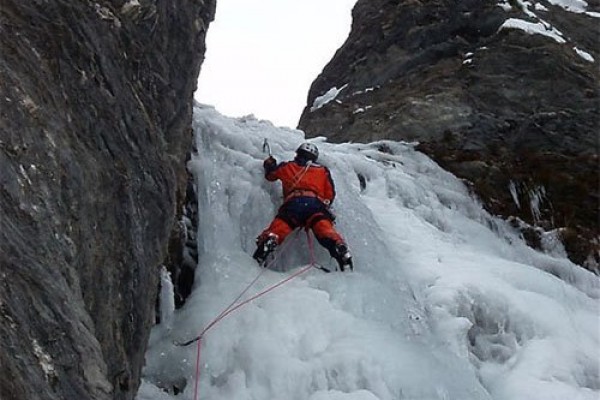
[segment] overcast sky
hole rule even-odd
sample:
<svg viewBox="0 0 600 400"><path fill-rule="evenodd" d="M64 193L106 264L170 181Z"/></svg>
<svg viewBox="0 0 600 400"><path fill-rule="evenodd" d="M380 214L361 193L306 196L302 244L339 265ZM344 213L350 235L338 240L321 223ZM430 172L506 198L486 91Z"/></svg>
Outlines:
<svg viewBox="0 0 600 400"><path fill-rule="evenodd" d="M272 121L275 125L295 128L304 106L311 83L319 74L348 36L351 24L351 9L357 0L218 0L215 20L208 29L206 58L201 70L195 98L202 103L214 105L221 114L234 117L253 114L258 118Z"/></svg>

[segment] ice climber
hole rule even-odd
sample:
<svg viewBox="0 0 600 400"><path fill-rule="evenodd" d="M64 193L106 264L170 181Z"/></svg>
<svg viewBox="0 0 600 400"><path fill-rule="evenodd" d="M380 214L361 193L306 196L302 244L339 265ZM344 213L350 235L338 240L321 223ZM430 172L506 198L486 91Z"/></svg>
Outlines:
<svg viewBox="0 0 600 400"><path fill-rule="evenodd" d="M352 257L344 240L334 227L333 222L335 218L330 209L335 197L335 187L328 168L316 163L319 153L318 149L313 143L303 143L298 147L294 161L278 163L271 155L263 163L265 178L269 181L281 180L284 200L276 216L269 226L256 238L257 248L253 256L260 264L264 263L268 255L274 251L295 228L303 227L312 230L320 244L327 249L332 257L336 259L340 270L344 271L348 267L353 270Z"/></svg>

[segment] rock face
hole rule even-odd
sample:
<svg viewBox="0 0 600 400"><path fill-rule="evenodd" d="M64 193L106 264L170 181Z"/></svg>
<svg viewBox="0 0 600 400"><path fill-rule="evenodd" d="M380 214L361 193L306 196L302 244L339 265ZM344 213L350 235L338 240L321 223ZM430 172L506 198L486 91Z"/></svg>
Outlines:
<svg viewBox="0 0 600 400"><path fill-rule="evenodd" d="M191 145L192 98L205 49L205 32L214 15L215 0L192 0L32 1L2 0L0 16L0 398L13 400L94 399L133 399L136 393L150 328L153 324L159 267L166 254L170 232L180 208L186 185L185 156Z"/></svg>
<svg viewBox="0 0 600 400"><path fill-rule="evenodd" d="M382 139L417 141L420 149L448 170L471 183L474 191L493 214L512 218L516 225L529 228L525 233L531 244L543 247L553 230L562 241L570 258L575 262L597 271L600 258L598 161L600 122L599 92L600 74L599 70L600 2L596 0L586 2L543 1L525 2L518 0L507 2L472 0L447 1L389 0L359 0L353 10L353 25L348 39L312 85L299 127L311 136L325 136L334 141L367 142Z"/></svg>

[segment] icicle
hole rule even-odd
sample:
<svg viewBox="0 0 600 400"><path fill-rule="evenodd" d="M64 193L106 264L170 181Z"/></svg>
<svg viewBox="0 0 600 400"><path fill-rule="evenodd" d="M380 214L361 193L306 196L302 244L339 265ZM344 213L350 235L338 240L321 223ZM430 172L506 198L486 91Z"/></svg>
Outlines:
<svg viewBox="0 0 600 400"><path fill-rule="evenodd" d="M541 218L541 214L540 207L546 195L545 188L542 186L536 186L535 188L529 191L530 203L530 208L535 224L539 222Z"/></svg>
<svg viewBox="0 0 600 400"><path fill-rule="evenodd" d="M515 182L511 180L509 184L509 190L514 201L518 209L520 209L521 208L520 203L518 197L518 193L517 188Z"/></svg>
<svg viewBox="0 0 600 400"><path fill-rule="evenodd" d="M162 266L161 271L161 279L160 306L160 320L163 325L166 329L170 330L172 326L172 322L175 308L174 297L174 289L170 274L164 266Z"/></svg>

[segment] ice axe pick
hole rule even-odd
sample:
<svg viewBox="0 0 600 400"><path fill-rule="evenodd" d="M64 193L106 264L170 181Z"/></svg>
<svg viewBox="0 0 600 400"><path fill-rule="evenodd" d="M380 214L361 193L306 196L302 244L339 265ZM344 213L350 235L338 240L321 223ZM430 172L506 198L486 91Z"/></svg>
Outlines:
<svg viewBox="0 0 600 400"><path fill-rule="evenodd" d="M269 156L272 156L271 149L267 138L265 138L263 144L263 152L268 153Z"/></svg>

